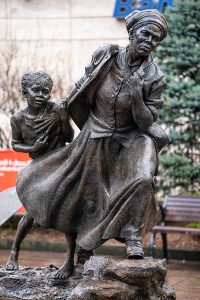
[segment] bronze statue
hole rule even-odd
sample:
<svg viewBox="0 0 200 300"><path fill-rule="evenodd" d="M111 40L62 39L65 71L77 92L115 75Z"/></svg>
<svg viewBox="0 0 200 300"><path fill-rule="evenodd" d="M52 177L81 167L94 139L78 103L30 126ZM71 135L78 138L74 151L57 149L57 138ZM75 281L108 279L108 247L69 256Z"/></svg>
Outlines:
<svg viewBox="0 0 200 300"><path fill-rule="evenodd" d="M74 134L73 128L70 124L68 116L64 106L61 104L59 105L53 102L49 101L51 96L51 91L53 86L53 82L49 75L41 70L37 72L31 72L24 75L21 80L22 90L22 94L27 102L27 106L19 110L11 117L12 137L12 146L15 151L29 153L29 156L34 159L45 153L46 153L64 146L66 142L71 142L73 138ZM18 269L18 259L20 246L23 240L32 227L34 220L28 211L19 223L15 241L14 241L10 256L6 266L7 270Z"/></svg>
<svg viewBox="0 0 200 300"><path fill-rule="evenodd" d="M151 53L167 35L167 23L164 17L156 10L147 10L143 11L135 11L125 18L129 39L129 44L126 48L115 45L104 45L97 49L93 55L91 63L85 68L85 73L77 83L69 98L66 102L66 107L73 120L81 130L80 134L69 145L35 159L26 167L20 171L17 180L17 191L20 199L29 214L40 226L56 229L74 238L74 242L70 243L70 255L59 272L59 277L66 278L73 272L66 267L73 255L75 238L78 245L87 251L93 250L109 239L114 238L125 243L127 258L142 259L144 255L142 245L142 237L155 225L156 211L156 205L154 197L154 179L158 166L158 153L168 141L167 136L156 121L159 110L163 103L162 93L166 86L165 78L151 57Z"/></svg>

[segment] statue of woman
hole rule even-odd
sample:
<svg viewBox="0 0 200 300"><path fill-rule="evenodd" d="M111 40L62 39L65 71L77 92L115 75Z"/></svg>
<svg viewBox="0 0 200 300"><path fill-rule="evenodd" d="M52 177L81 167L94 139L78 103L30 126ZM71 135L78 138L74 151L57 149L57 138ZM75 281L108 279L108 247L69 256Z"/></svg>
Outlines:
<svg viewBox="0 0 200 300"><path fill-rule="evenodd" d="M67 234L75 234L77 244L85 250L93 250L109 239L114 238L126 243L126 254L128 258L142 259L144 255L142 245L142 238L146 232L150 231L156 222L156 205L154 195L154 177L157 171L158 163L158 153L168 141L166 134L156 122L159 110L163 103L162 93L166 85L165 78L152 58L151 53L167 35L167 23L164 17L156 10L146 10L144 11L135 11L126 17L125 21L129 37L129 44L126 48L115 45L103 45L93 54L92 61L85 69L85 73L76 85L68 100L68 109L72 118L81 130L78 136L70 145L36 159L19 173L17 183L17 189L19 197L28 212L33 216L35 221L43 227L54 228Z"/></svg>

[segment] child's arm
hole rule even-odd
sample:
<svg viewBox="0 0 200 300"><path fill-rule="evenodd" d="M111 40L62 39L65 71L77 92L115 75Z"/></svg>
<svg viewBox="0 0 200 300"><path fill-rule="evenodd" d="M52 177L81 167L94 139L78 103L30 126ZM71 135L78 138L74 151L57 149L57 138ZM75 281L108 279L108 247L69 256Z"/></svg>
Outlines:
<svg viewBox="0 0 200 300"><path fill-rule="evenodd" d="M45 135L40 136L33 146L22 143L16 142L12 140L12 145L14 151L18 152L33 153L38 152L38 151L43 149L47 144L48 136L44 134Z"/></svg>
<svg viewBox="0 0 200 300"><path fill-rule="evenodd" d="M35 143L34 145L29 145L25 143L24 144L24 139L23 139L21 130L15 117L14 115L13 117L12 115L10 124L11 122L12 135L12 139L11 144L14 150L17 152L33 153L40 150L41 149L46 145L48 137L46 134L41 136L38 139Z"/></svg>

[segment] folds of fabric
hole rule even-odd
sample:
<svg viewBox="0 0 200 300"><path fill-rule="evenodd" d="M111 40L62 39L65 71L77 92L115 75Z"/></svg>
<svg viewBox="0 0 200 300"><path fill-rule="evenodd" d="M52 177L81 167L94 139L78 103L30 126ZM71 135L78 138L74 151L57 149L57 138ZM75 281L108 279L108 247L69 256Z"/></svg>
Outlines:
<svg viewBox="0 0 200 300"><path fill-rule="evenodd" d="M145 233L153 227L155 223L156 207L154 197L154 188L153 179L157 162L156 148L152 139L146 135L138 136L132 144L130 149L125 148L117 141L111 138L91 139L89 128L86 123L85 126L77 138L69 145L49 154L36 159L20 172L17 179L17 191L20 199L29 214L34 218L35 222L44 227L54 228L65 233L77 233L77 243L82 247L89 250L94 249L110 238L116 238L121 240L141 238Z"/></svg>

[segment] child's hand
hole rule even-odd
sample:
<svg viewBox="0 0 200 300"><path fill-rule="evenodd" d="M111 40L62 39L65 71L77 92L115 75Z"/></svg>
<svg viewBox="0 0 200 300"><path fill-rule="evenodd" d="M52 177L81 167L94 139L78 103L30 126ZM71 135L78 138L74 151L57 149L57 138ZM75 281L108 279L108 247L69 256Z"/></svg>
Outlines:
<svg viewBox="0 0 200 300"><path fill-rule="evenodd" d="M46 134L44 134L40 136L35 143L33 147L32 153L33 151L37 151L43 149L47 144L48 139L48 135Z"/></svg>

